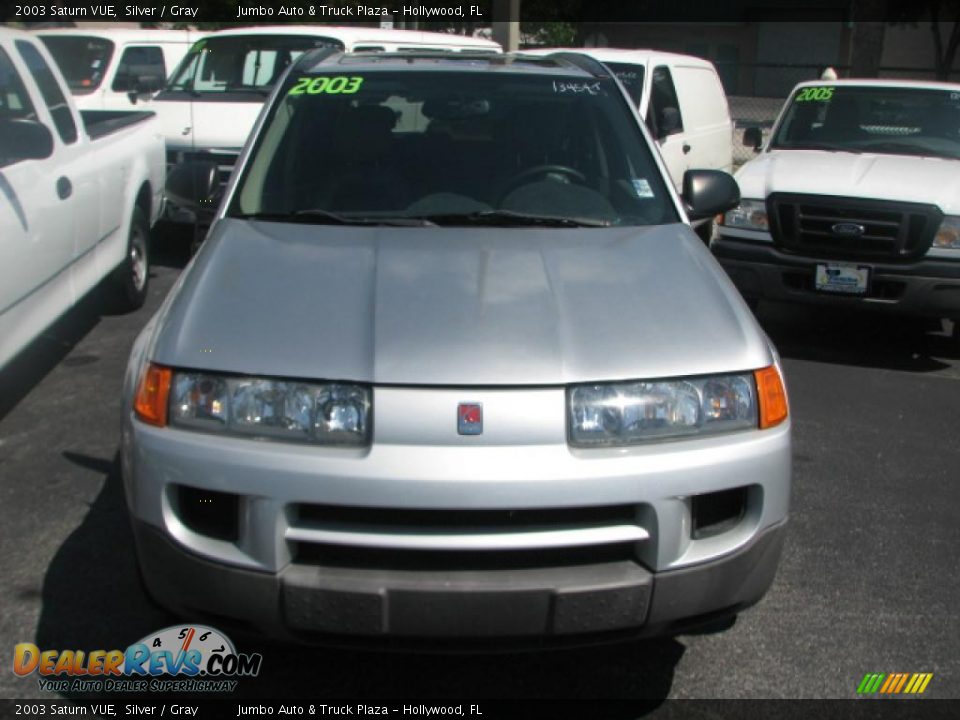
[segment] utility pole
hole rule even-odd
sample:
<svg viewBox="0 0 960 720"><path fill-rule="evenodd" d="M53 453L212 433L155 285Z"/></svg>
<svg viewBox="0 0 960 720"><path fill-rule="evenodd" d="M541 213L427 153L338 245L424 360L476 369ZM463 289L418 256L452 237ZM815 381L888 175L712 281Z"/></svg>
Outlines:
<svg viewBox="0 0 960 720"><path fill-rule="evenodd" d="M493 40L499 43L506 52L519 50L520 34L520 0L494 0L493 5L494 20L492 24Z"/></svg>

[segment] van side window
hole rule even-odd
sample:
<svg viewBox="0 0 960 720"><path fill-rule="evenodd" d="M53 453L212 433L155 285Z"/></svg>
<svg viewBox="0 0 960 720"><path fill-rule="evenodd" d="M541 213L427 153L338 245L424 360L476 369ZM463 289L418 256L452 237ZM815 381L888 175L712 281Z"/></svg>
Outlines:
<svg viewBox="0 0 960 720"><path fill-rule="evenodd" d="M683 122L675 87L669 69L665 66L660 66L655 68L652 75L651 92L651 108L649 113L648 122L652 122L652 129L658 140L683 131Z"/></svg>
<svg viewBox="0 0 960 720"><path fill-rule="evenodd" d="M32 75L50 112L60 138L66 144L73 144L78 139L78 132L71 113L70 108L57 81L45 60L37 49L29 42L22 40L17 40L15 44L28 69Z"/></svg>
<svg viewBox="0 0 960 720"><path fill-rule="evenodd" d="M119 92L126 92L135 91L141 84L147 87L162 86L166 78L166 71L163 54L161 48L157 46L127 47L121 56L112 86L112 90ZM146 83L142 81L149 79Z"/></svg>

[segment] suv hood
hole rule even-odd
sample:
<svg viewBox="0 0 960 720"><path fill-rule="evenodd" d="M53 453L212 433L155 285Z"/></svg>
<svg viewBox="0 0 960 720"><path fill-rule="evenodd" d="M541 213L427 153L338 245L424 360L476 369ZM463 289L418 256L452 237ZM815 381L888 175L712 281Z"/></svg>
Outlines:
<svg viewBox="0 0 960 720"><path fill-rule="evenodd" d="M960 214L960 161L941 158L882 154L835 152L812 150L772 150L747 163L736 175L742 197L761 199L776 191L936 204L945 214Z"/></svg>
<svg viewBox="0 0 960 720"><path fill-rule="evenodd" d="M568 229L349 227L281 224L227 219L218 222L167 304L154 341L152 360L169 366L261 375L412 385L552 385L599 380L692 375L754 369L773 362L767 340L720 267L690 229L681 224L644 228Z"/></svg>

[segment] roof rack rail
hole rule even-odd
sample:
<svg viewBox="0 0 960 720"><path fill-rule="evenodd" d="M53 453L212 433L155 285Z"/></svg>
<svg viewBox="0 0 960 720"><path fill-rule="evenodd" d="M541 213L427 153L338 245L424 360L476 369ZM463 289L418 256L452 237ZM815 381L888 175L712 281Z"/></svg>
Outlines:
<svg viewBox="0 0 960 720"><path fill-rule="evenodd" d="M304 53L294 62L291 72L305 69L323 61L334 55L343 52L340 48L330 45L315 48Z"/></svg>
<svg viewBox="0 0 960 720"><path fill-rule="evenodd" d="M565 61L589 73L595 77L612 78L613 76L610 70L601 62L587 55L575 52L567 51L561 51L544 56L551 59Z"/></svg>

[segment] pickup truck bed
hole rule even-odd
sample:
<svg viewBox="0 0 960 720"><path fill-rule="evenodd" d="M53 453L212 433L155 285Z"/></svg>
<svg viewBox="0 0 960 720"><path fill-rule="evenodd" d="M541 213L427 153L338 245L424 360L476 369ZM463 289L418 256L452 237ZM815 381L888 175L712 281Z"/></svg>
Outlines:
<svg viewBox="0 0 960 720"><path fill-rule="evenodd" d="M0 368L68 308L104 279L110 277L116 308L134 309L144 302L149 280L149 230L161 212L165 169L163 140L158 119L148 110L79 112L54 60L34 35L0 26L0 284Z"/></svg>
<svg viewBox="0 0 960 720"><path fill-rule="evenodd" d="M120 129L140 123L155 115L153 111L128 111L106 110L81 110L80 115L87 133L91 140L96 140Z"/></svg>

